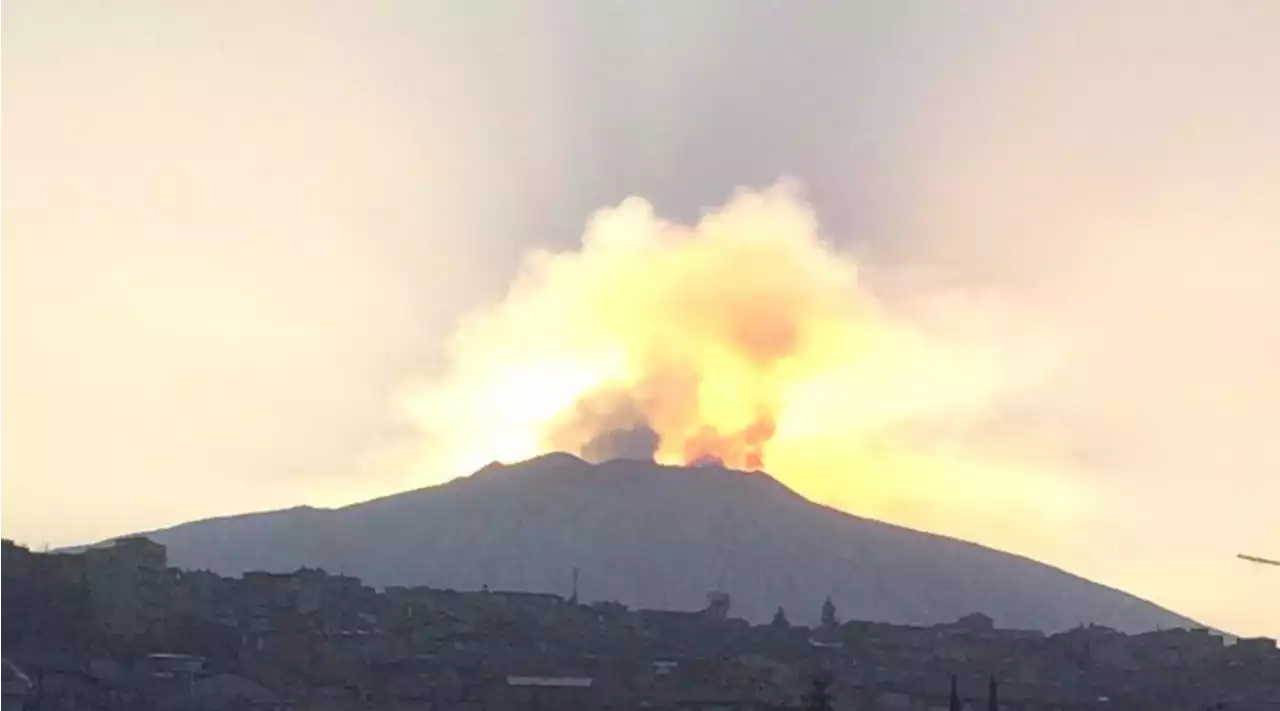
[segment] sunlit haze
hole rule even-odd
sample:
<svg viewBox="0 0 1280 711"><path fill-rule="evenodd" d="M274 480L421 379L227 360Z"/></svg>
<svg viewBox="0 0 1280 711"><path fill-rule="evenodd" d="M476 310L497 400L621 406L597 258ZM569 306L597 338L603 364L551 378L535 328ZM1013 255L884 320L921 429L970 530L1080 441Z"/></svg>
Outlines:
<svg viewBox="0 0 1280 711"><path fill-rule="evenodd" d="M1280 2L1193 2L612 3L580 1L549 4L5 3L3 7L3 317L8 378L3 393L3 534L34 546L78 543L208 516L298 505L336 505L448 480L496 460L513 461L553 449L765 469L808 498L848 511L1028 555L1236 633L1280 635L1280 573L1235 555L1280 556L1280 82Z"/></svg>

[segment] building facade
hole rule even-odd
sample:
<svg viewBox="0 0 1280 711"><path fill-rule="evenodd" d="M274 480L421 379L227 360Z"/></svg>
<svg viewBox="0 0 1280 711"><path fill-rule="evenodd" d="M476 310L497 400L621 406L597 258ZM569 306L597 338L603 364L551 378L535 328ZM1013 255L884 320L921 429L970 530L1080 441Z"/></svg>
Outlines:
<svg viewBox="0 0 1280 711"><path fill-rule="evenodd" d="M116 540L111 545L84 551L86 579L96 618L108 634L129 639L161 631L164 622L167 554L164 546L142 537L132 537Z"/></svg>

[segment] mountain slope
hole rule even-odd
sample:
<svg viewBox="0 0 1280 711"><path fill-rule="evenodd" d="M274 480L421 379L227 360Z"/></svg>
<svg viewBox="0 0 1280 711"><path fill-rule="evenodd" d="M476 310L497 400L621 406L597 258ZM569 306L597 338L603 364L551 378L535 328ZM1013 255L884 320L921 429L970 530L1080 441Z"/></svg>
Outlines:
<svg viewBox="0 0 1280 711"><path fill-rule="evenodd" d="M793 621L813 622L825 597L830 593L843 618L922 624L948 621L973 611L983 611L1003 626L1058 630L1093 621L1127 631L1190 625L1188 620L1152 604L1030 560L967 543L844 514L807 501L768 476L713 468L683 469L627 460L592 465L569 455L553 454L512 466L493 465L454 482L333 510L304 508L195 522L146 534L168 546L172 563L185 568L206 568L230 575L256 569L287 571L306 565L359 576L370 584L569 592L572 567L581 568L581 597L586 600L617 600L637 607L695 609L705 605L705 592L716 587L732 593L732 613L761 622L782 604Z"/></svg>

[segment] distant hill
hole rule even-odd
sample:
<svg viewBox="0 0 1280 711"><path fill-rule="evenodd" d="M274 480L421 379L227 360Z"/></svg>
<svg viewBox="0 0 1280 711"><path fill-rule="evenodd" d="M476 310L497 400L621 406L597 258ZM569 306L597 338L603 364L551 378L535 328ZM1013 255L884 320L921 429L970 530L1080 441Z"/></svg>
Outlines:
<svg viewBox="0 0 1280 711"><path fill-rule="evenodd" d="M719 588L733 595L731 614L762 622L781 604L792 621L814 623L824 599L830 594L842 617L921 625L949 621L974 611L985 612L1001 626L1054 631L1092 622L1131 632L1195 623L1146 601L1031 560L960 541L848 515L806 500L765 474L735 472L713 467L691 469L620 460L594 466L567 454L552 454L514 465L492 464L473 475L440 485L337 509L302 508L193 522L145 534L168 546L172 565L236 575L248 570L290 571L305 565L355 575L376 586L417 585L461 589L512 589L569 593L574 566L581 570L580 592L582 600L615 600L637 607L680 609L703 608L708 590Z"/></svg>

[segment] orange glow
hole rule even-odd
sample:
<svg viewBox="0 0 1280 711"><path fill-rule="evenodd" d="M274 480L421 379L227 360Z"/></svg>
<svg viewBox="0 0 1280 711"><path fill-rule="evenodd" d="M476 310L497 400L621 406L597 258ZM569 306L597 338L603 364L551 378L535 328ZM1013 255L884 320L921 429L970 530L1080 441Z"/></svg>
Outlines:
<svg viewBox="0 0 1280 711"><path fill-rule="evenodd" d="M918 507L939 513L972 487L1003 492L1011 505L1050 513L1074 505L1075 498L1044 464L1055 456L1039 442L1029 448L1027 434L989 426L1006 400L1040 383L1051 372L1052 352L1039 341L995 335L987 322L1000 317L967 295L919 289L900 303L886 303L861 283L858 266L821 238L815 217L792 186L781 185L762 192L744 192L691 227L661 221L645 201L632 198L591 218L578 252L532 254L503 302L470 315L455 336L450 373L413 391L406 400L413 418L451 455L448 464L461 474L494 459L517 460L551 450L584 452L599 435L643 426L657 435L656 461L681 465L712 457L735 469L766 469L806 495L851 509L931 522Z"/></svg>

